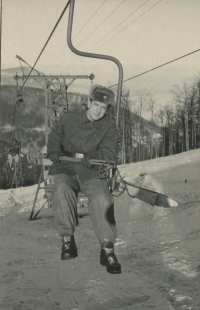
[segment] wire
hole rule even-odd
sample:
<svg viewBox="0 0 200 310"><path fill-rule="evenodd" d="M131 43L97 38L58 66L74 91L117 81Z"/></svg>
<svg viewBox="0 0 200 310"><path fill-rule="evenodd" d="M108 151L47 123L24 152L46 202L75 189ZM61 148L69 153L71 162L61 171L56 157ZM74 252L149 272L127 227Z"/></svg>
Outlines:
<svg viewBox="0 0 200 310"><path fill-rule="evenodd" d="M19 56L17 55L16 54L16 58L19 60L23 74L24 75L25 75L21 64L21 61L28 65L31 69L32 67L32 66ZM42 72L40 72L34 68L34 71L38 73L38 75L41 75L41 73L44 75Z"/></svg>
<svg viewBox="0 0 200 310"><path fill-rule="evenodd" d="M123 0L109 15L92 31L81 43L76 47L78 47L83 43L84 43L87 38L88 40L88 36L89 37L104 23L117 9L127 0Z"/></svg>
<svg viewBox="0 0 200 310"><path fill-rule="evenodd" d="M130 80L145 74L149 72L157 69L171 63L176 61L180 59L195 53L199 51L200 51L200 49L198 49L194 51L179 57L163 64L153 68L137 75L127 79L122 82L126 82ZM115 84L110 86L109 87L109 88L113 87L119 84Z"/></svg>
<svg viewBox="0 0 200 310"><path fill-rule="evenodd" d="M75 35L73 38L74 39L82 30L95 15L99 10L105 3L107 0L105 0L92 15L88 20L82 27ZM53 61L54 62L63 52L67 47L66 45L64 48L57 56ZM56 68L60 63L64 61L67 57L64 57L66 58L62 60L59 64L55 66L52 70ZM69 53L66 55L69 56L69 54L73 54L71 53L73 52ZM44 73L46 71L45 69Z"/></svg>
<svg viewBox="0 0 200 310"><path fill-rule="evenodd" d="M15 104L14 114L12 120L11 127L11 131L14 125L15 115L16 117L17 104L22 100L21 96L21 92L24 86L31 74L34 69L35 66L43 52L49 41L58 25L64 14L66 10L70 3L70 0L69 0L63 10L61 14L52 31L45 44L36 60L28 75L22 85L19 91L18 92L18 97L21 98L17 100Z"/></svg>
<svg viewBox="0 0 200 310"><path fill-rule="evenodd" d="M126 0L124 0L108 15L92 32L82 41L82 42L77 45L77 48L89 38L102 24L116 11ZM62 62L68 57L66 57L60 62ZM69 66L69 68L73 66L73 64Z"/></svg>
<svg viewBox="0 0 200 310"><path fill-rule="evenodd" d="M73 38L74 39L82 30L94 16L105 3L107 0L105 0L93 14L88 20L76 34Z"/></svg>
<svg viewBox="0 0 200 310"><path fill-rule="evenodd" d="M46 42L40 53L33 66L29 73L20 89L19 93L21 94L21 92L24 86L31 74L34 69L35 66L43 52L47 45L54 32L63 16L70 3L70 0L69 0L66 5L61 14L53 29Z"/></svg>
<svg viewBox="0 0 200 310"><path fill-rule="evenodd" d="M105 43L101 45L96 49L94 51L100 50L98 49L103 46L107 43L112 39L115 37L125 29L129 26L136 21L145 14L158 4L159 4L159 2L163 1L161 0L159 1L155 4L149 8L149 9L140 15L134 20L126 26L120 31L112 37L105 42ZM73 67L72 65L72 67L70 66L72 69ZM139 8L135 11L136 12ZM144 5L146 2L143 4Z"/></svg>
<svg viewBox="0 0 200 310"><path fill-rule="evenodd" d="M120 31L116 34L113 36L98 48L95 50L95 51L99 49L99 48L103 46L115 37L125 29L130 26L130 25L136 21L145 14L152 9L158 4L163 0L161 0L159 1L148 9L148 10L143 13L130 23L126 26Z"/></svg>
<svg viewBox="0 0 200 310"><path fill-rule="evenodd" d="M110 31L102 38L96 43L90 47L90 49L97 45L98 43L104 39L119 26L123 23L131 16L135 13L143 6L148 2L151 0L148 0L145 2L133 12L129 15L116 26Z"/></svg>

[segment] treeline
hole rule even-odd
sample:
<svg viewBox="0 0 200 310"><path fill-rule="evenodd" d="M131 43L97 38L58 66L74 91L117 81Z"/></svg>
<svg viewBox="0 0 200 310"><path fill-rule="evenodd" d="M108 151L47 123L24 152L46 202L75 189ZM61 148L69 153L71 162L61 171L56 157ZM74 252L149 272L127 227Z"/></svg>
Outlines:
<svg viewBox="0 0 200 310"><path fill-rule="evenodd" d="M136 91L131 97L128 90L124 89L122 94L119 118L118 141L118 152L119 164L123 164L151 159L158 157L171 155L200 147L200 77L195 79L192 84L184 83L174 86L172 90L173 96L173 100L168 104L164 106L151 94L145 90ZM28 161L26 171L28 183L35 182L38 175L38 170L34 168L41 164L40 159L42 149L45 145L44 124L44 91L41 89L37 89L25 87L23 93L23 101L16 108L16 88L13 86L1 86L1 108L0 131L2 141L9 142L14 138L20 141L22 147L27 149L26 157ZM69 109L80 108L87 105L87 96L76 93L68 93ZM115 117L116 113L116 106L114 105L109 112ZM151 120L147 121L143 115L148 111L151 116ZM5 160L1 157L0 170L6 159L4 155ZM58 95L52 91L52 100ZM13 123L13 127L11 131L11 123ZM0 150L1 156L4 150Z"/></svg>
<svg viewBox="0 0 200 310"><path fill-rule="evenodd" d="M17 94L16 86L8 85L0 86L0 166L0 188L6 188L30 185L37 183L38 181L40 170L42 150L45 145L45 102L44 91L45 90L31 87L24 87L22 95L23 102L19 102L16 106ZM80 106L80 104L85 104L87 100L86 96L68 92L69 106L71 108L76 108ZM21 145L21 154L17 160L17 164L15 167L16 159L14 155L16 154L12 146L16 139ZM52 91L52 102L57 97L57 93ZM14 161L8 158L15 158Z"/></svg>
<svg viewBox="0 0 200 310"><path fill-rule="evenodd" d="M173 96L172 102L167 105L162 109L161 108L159 112L156 117L157 123L162 127L163 135L162 141L163 155L171 155L182 152L191 150L200 147L200 77L197 77L193 83L182 83L182 85L175 85L172 90Z"/></svg>
<svg viewBox="0 0 200 310"><path fill-rule="evenodd" d="M151 159L160 156L159 146L161 142L162 136L162 129L154 122L153 115L154 112L152 112L152 117L151 121L146 120L143 116L144 111L151 105L154 103L153 99L147 91L143 90L134 93L134 97L130 98L129 90L123 90L122 96L119 117L118 142L118 154L119 164L123 164ZM115 114L115 107L111 114Z"/></svg>
<svg viewBox="0 0 200 310"><path fill-rule="evenodd" d="M196 77L191 84L185 82L180 85L175 85L172 90L173 98L171 102L165 106L161 105L155 97L145 90L136 91L130 100L129 91L123 90L120 112L119 139L118 149L119 147L119 162L123 164L137 161L141 161L164 156L172 155L200 147L200 77ZM143 118L143 114L148 111L152 117L150 123Z"/></svg>

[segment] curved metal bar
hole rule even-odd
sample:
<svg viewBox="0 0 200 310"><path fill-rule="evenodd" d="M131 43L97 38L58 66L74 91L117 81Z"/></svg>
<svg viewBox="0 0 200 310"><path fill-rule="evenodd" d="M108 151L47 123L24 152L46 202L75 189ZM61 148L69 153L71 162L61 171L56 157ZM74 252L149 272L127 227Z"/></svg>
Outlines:
<svg viewBox="0 0 200 310"><path fill-rule="evenodd" d="M83 52L78 50L73 46L71 38L72 32L73 17L74 13L74 8L75 0L70 0L69 18L68 22L67 41L69 48L76 54L80 56L94 58L103 59L112 61L116 64L117 64L119 71L118 85L117 96L117 103L116 120L116 124L118 130L119 124L119 113L121 98L122 89L123 75L123 69L122 65L119 60L114 57L106 55Z"/></svg>

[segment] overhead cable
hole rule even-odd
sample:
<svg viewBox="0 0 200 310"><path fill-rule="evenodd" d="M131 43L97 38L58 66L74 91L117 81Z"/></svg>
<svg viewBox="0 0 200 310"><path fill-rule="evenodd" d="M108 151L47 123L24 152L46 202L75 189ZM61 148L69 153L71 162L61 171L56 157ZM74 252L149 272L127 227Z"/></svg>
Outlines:
<svg viewBox="0 0 200 310"><path fill-rule="evenodd" d="M23 69L22 64L21 66L21 62L23 62L29 66L31 68L33 67L18 55L16 55L16 58L19 60L23 74L24 75L25 75ZM38 73L38 75L39 75L43 74L44 75L42 72L40 72L34 68L34 71Z"/></svg>
<svg viewBox="0 0 200 310"><path fill-rule="evenodd" d="M77 48L89 38L87 37L89 37L104 23L117 9L127 0L123 0L108 16L91 32L82 42L77 45ZM70 68L74 65L73 64L68 67L69 68ZM64 61L66 59L65 57Z"/></svg>
<svg viewBox="0 0 200 310"><path fill-rule="evenodd" d="M28 75L23 83L23 84L20 89L19 93L21 93L22 90L24 86L31 74L34 69L34 68L42 54L48 43L54 32L63 16L70 3L70 0L69 0L66 5L61 14L53 29L46 42L40 53L35 62L33 66Z"/></svg>
<svg viewBox="0 0 200 310"><path fill-rule="evenodd" d="M198 49L194 51L179 57L163 64L153 68L144 72L134 76L123 81L124 82L126 82L130 80L145 74L149 72L157 69L171 63L176 61L182 58L186 57L199 51L200 51L200 49ZM109 88L113 87L119 84L115 84L110 86L109 87Z"/></svg>
<svg viewBox="0 0 200 310"><path fill-rule="evenodd" d="M23 101L21 97L21 92L24 86L31 74L34 69L34 68L43 52L49 41L58 25L64 14L66 10L70 3L70 0L69 0L66 5L61 14L52 31L45 44L36 60L28 75L22 85L19 91L17 96L18 98L15 105L14 115L13 116L11 126L11 131L14 125L14 122L16 114L16 111L18 103Z"/></svg>
<svg viewBox="0 0 200 310"><path fill-rule="evenodd" d="M103 46L115 37L125 29L130 26L130 25L136 21L141 17L152 9L162 1L163 0L161 0L159 1L148 9L148 10L143 13L130 23L121 30L118 32L103 44L98 48L98 49Z"/></svg>
<svg viewBox="0 0 200 310"><path fill-rule="evenodd" d="M89 37L104 23L117 9L127 0L123 0L109 15L92 31L81 43L76 47L78 47L83 43L84 43L87 38L88 40L88 36Z"/></svg>
<svg viewBox="0 0 200 310"><path fill-rule="evenodd" d="M90 49L94 47L95 46L112 32L123 23L131 16L135 13L143 6L148 2L151 0L148 0L146 1L134 11L123 20L116 26L103 37L96 43L92 46L91 45Z"/></svg>
<svg viewBox="0 0 200 310"><path fill-rule="evenodd" d="M106 41L106 42L101 45L96 49L94 51L100 50L98 49L103 46L116 36L130 25L136 21L145 14L158 4L159 4L159 2L163 1L161 0L159 1L155 4L152 6L146 11L140 15L125 27L120 31L112 37ZM69 67L72 68L74 67L73 64ZM93 47L93 45L90 49L89 47L89 50ZM146 2L143 4L144 5ZM139 8L136 10L137 11Z"/></svg>
<svg viewBox="0 0 200 310"><path fill-rule="evenodd" d="M75 35L73 38L74 39L82 30L95 15L99 10L105 3L107 0L105 0L92 15L82 27ZM67 47L66 45L64 48L57 56L53 61L54 62L63 52ZM62 61L63 63L63 59L60 63L53 68L54 70ZM67 57L69 55L68 53ZM66 58L65 56L65 58L64 61Z"/></svg>
<svg viewBox="0 0 200 310"><path fill-rule="evenodd" d="M105 0L93 14L82 27L76 34L73 38L74 39L82 30L88 23L95 15L103 5L104 5L107 0Z"/></svg>

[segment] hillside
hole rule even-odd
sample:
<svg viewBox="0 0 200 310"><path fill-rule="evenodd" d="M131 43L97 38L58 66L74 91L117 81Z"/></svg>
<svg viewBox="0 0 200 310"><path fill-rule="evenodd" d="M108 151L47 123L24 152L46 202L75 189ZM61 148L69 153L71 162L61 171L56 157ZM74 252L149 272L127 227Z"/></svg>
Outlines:
<svg viewBox="0 0 200 310"><path fill-rule="evenodd" d="M23 68L23 73L21 67L10 68L1 70L1 85L16 85L16 81L15 81L14 77L16 74L20 77L23 75L24 72L24 75L28 75L31 69L31 68L26 66L24 67ZM39 83L30 77L27 82L26 84L28 87L41 88L42 88L40 84L39 86ZM19 85L22 85L22 79L20 78L19 81ZM34 71L30 74L33 75L38 74Z"/></svg>
<svg viewBox="0 0 200 310"><path fill-rule="evenodd" d="M15 131L22 130L22 129L29 130L34 130L39 131L44 130L44 101L45 103L44 91L41 89L30 87L24 87L22 95L23 101L24 102L20 102L16 110L15 118L14 123L15 127ZM1 93L0 97L1 111L0 126L2 134L6 133L11 125L14 114L17 95L16 87L9 85L3 85L0 87ZM69 104L69 108L72 109L79 107L80 103L86 100L82 100L85 96L80 97L79 94L73 93L69 93L68 96ZM57 94L56 92L52 92L52 101L56 98Z"/></svg>
<svg viewBox="0 0 200 310"><path fill-rule="evenodd" d="M0 188L5 188L9 187L13 178L13 171L14 167L8 165L6 168L6 181L5 178L5 166L7 159L7 154L9 148L12 147L16 140L20 142L22 149L22 153L24 153L24 157L20 157L20 162L22 162L22 166L24 182L23 184L28 185L34 184L38 182L39 174L39 169L38 165L40 164L41 151L45 144L45 127L44 112L45 98L43 89L28 87L24 87L22 95L23 101L16 106L16 101L17 97L16 86L8 85L2 85L0 88L0 133L1 137L0 144ZM83 98L85 97L75 93L68 93L69 109L76 108L87 99ZM52 101L56 98L57 94L58 93L52 92ZM14 118L14 125L11 131L11 125L13 122Z"/></svg>
<svg viewBox="0 0 200 310"><path fill-rule="evenodd" d="M0 88L1 92L0 97L0 106L1 110L0 125L0 130L2 137L2 139L6 139L10 137L10 129L14 115L15 113L14 124L15 130L15 134L16 138L26 145L32 134L34 139L38 136L40 140L43 135L44 127L44 104L45 100L44 96L44 92L42 89L30 87L24 87L22 95L23 101L24 102L20 102L15 112L15 105L17 97L17 91L15 86L9 85L2 85ZM69 109L73 109L77 108L87 100L86 95L81 95L77 93L68 92ZM156 132L160 132L160 128L154 124L142 118L143 126L148 127L151 131L153 128ZM139 116L132 113L133 122L139 123ZM52 92L52 101L56 99L57 94L56 92Z"/></svg>
<svg viewBox="0 0 200 310"><path fill-rule="evenodd" d="M5 153L5 148L12 144L15 139L20 142L21 146L27 157L28 163L23 161L23 168L26 172L24 178L28 179L24 184L31 184L37 182L39 170L37 166L40 164L41 151L45 144L45 101L44 90L42 89L30 87L24 87L22 94L23 102L20 102L16 107L17 93L16 86L12 85L1 85L0 104L1 115L0 116L0 132L1 136L0 147L0 157ZM161 129L154 124L144 119L141 120L137 115L131 113L131 117L134 125L132 136L133 135L134 142L137 146L141 141L145 141L146 136L141 137L137 132L139 124L142 122L142 126L153 132L159 133ZM73 109L80 108L83 104L87 102L87 96L76 93L70 92L67 93L68 97L69 109ZM119 138L118 142L119 146L119 159L122 155L122 119L123 111L122 109L120 115ZM0 167L1 175L3 175L2 170L6 160L5 154L1 160ZM51 94L52 102L56 99L58 93L52 90ZM132 161L137 161L137 157L135 157L133 152ZM12 178L13 173L12 170L8 179ZM130 160L129 154L127 150L127 160ZM28 170L28 165L30 165L32 170ZM146 149L148 149L148 145L146 143ZM13 123L12 131L11 128L11 124ZM6 187L10 187L7 183Z"/></svg>

